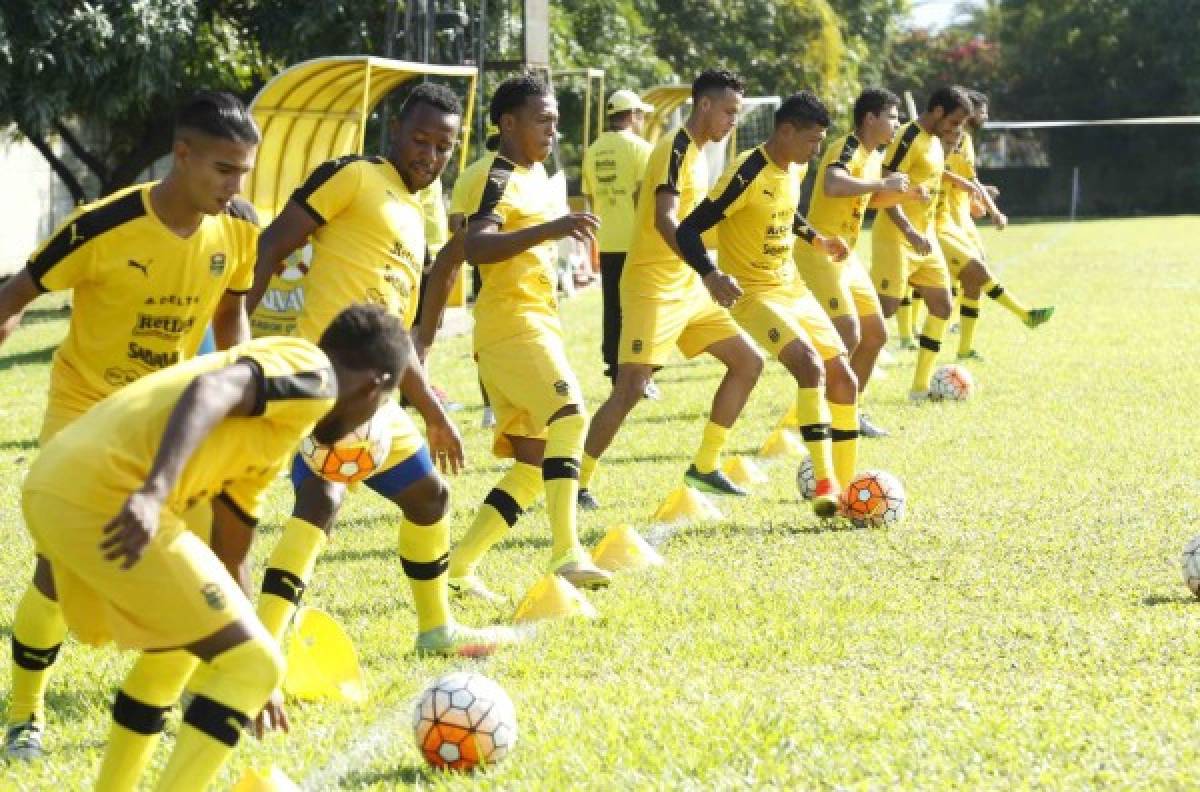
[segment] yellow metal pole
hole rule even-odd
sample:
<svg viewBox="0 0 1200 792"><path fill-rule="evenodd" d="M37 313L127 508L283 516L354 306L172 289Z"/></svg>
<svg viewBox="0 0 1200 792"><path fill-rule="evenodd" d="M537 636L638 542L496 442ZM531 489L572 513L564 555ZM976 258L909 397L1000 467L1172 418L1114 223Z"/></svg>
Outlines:
<svg viewBox="0 0 1200 792"><path fill-rule="evenodd" d="M370 110L370 91L371 75L372 67L369 59L367 60L363 83L362 99L360 105L358 138L357 147L357 153L361 155L365 149L365 138L367 121Z"/></svg>

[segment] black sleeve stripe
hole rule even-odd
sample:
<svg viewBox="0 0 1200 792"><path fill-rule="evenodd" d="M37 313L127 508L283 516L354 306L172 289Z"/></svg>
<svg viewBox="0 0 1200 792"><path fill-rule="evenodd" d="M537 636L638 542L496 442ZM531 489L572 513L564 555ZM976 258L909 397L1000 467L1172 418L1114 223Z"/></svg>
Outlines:
<svg viewBox="0 0 1200 792"><path fill-rule="evenodd" d="M285 400L320 399L336 398L335 376L332 368L318 370L298 372L287 375L265 377L264 390L266 402Z"/></svg>
<svg viewBox="0 0 1200 792"><path fill-rule="evenodd" d="M142 189L137 189L116 200L82 213L69 224L64 225L41 252L29 260L27 268L36 286L42 291L46 291L41 279L57 264L91 240L117 228L122 225L145 215L146 211L142 197Z"/></svg>
<svg viewBox="0 0 1200 792"><path fill-rule="evenodd" d="M682 165L687 153L688 148L692 143L691 139L683 128L680 128L673 139L665 182L657 186L656 191L664 189L679 195L679 176Z"/></svg>
<svg viewBox="0 0 1200 792"><path fill-rule="evenodd" d="M741 195L748 189L758 175L767 164L767 159L761 148L754 150L739 167L724 190L714 203L715 207L723 216L726 209Z"/></svg>
<svg viewBox="0 0 1200 792"><path fill-rule="evenodd" d="M373 161L379 158L370 158L358 155L349 155L327 161L316 167L304 182L292 193L292 199L311 215L318 225L325 225L326 219L321 214L309 205L308 201L312 194L343 168L358 161Z"/></svg>
<svg viewBox="0 0 1200 792"><path fill-rule="evenodd" d="M223 492L217 495L217 499L219 500L227 507L245 524L252 527L257 525L259 520L248 513L230 496L227 493Z"/></svg>
<svg viewBox="0 0 1200 792"><path fill-rule="evenodd" d="M905 129L898 145L891 160L885 166L886 170L893 172L897 172L910 148L920 131L919 125L914 121L909 124Z"/></svg>
<svg viewBox="0 0 1200 792"><path fill-rule="evenodd" d="M239 196L235 196L232 200L225 208L224 213L232 217L250 223L256 227L260 226L260 220L254 207L250 202Z"/></svg>
<svg viewBox="0 0 1200 792"><path fill-rule="evenodd" d="M265 413L266 403L266 377L261 365L258 361L248 357L242 357L235 361L239 364L245 364L251 369L255 383L256 393L254 406L249 414L251 416L260 416Z"/></svg>
<svg viewBox="0 0 1200 792"><path fill-rule="evenodd" d="M494 159L488 174L477 210L468 218L468 222L483 219L500 220L495 211L505 192L515 165L505 158L498 156Z"/></svg>
<svg viewBox="0 0 1200 792"><path fill-rule="evenodd" d="M844 166L849 166L860 146L860 141L853 135L849 135L846 140L837 159L837 164Z"/></svg>

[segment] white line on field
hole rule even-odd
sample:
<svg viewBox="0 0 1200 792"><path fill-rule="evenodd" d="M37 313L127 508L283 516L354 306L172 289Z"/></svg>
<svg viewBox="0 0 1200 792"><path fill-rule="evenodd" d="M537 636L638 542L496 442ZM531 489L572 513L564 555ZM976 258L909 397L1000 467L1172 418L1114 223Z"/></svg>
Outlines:
<svg viewBox="0 0 1200 792"><path fill-rule="evenodd" d="M385 750L392 752L397 733L408 733L409 714L412 710L413 701L384 710L365 733L353 743L353 747L338 754L324 766L305 777L301 784L302 789L317 792L337 788L341 780L353 770L361 768Z"/></svg>

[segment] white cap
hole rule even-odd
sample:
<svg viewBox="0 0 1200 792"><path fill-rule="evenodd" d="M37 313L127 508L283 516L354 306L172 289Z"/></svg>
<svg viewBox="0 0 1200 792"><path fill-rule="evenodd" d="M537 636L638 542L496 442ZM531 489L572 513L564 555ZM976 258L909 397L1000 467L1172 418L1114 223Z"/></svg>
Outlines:
<svg viewBox="0 0 1200 792"><path fill-rule="evenodd" d="M642 101L635 92L625 89L615 91L609 98L606 107L606 116L633 110L641 110L645 112L653 112L654 107Z"/></svg>

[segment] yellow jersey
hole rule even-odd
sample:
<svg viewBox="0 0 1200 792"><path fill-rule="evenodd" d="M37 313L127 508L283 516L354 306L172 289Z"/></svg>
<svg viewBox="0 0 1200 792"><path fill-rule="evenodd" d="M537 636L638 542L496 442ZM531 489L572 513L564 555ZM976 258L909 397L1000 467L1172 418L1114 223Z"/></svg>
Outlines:
<svg viewBox="0 0 1200 792"><path fill-rule="evenodd" d="M320 164L293 194L291 199L311 215L319 227L311 234L312 258L304 287L304 306L297 320L295 335L315 342L340 311L356 303L369 303L383 306L410 326L419 296L419 284L425 256L425 219L419 198L411 192L391 163L382 157L346 156Z"/></svg>
<svg viewBox="0 0 1200 792"><path fill-rule="evenodd" d="M707 163L702 151L683 126L670 135L663 135L651 150L638 200L633 235L622 275L622 288L632 289L633 294L651 297L669 297L676 294L689 292L695 285L696 274L668 245L659 232L655 221L658 192L667 191L678 195L677 217L681 222L697 207L707 192L708 178Z"/></svg>
<svg viewBox="0 0 1200 792"><path fill-rule="evenodd" d="M45 291L74 289L73 309L67 335L54 355L49 393L50 403L80 414L113 392L147 374L195 356L218 303L226 291L247 292L253 283L258 229L253 223L227 213L203 217L198 228L186 239L171 231L155 214L150 203L151 183L133 186L76 210L30 258L26 267L37 287Z"/></svg>
<svg viewBox="0 0 1200 792"><path fill-rule="evenodd" d="M557 249L555 241L549 240L525 250L508 259L478 265L482 283L475 305L474 347L477 351L515 337L546 332L561 334L557 308L556 275L555 269ZM518 231L545 223L555 218L549 179L540 161L529 167L520 166L498 153L492 162L477 208L469 217L470 221L487 220L497 223L502 232Z"/></svg>
<svg viewBox="0 0 1200 792"><path fill-rule="evenodd" d="M628 253L636 220L636 207L638 186L643 178L652 146L630 129L603 132L585 153L582 169L582 192L591 197L593 211L600 220L597 236L598 250L603 253Z"/></svg>
<svg viewBox="0 0 1200 792"><path fill-rule="evenodd" d="M486 152L482 157L468 165L459 175L452 190L449 215L461 215L465 218L474 213L479 206L484 186L487 182L488 176L496 156L495 152Z"/></svg>
<svg viewBox="0 0 1200 792"><path fill-rule="evenodd" d="M440 176L432 183L418 192L418 197L425 220L424 229L427 252L430 257L435 257L448 241L450 236L449 232L448 219L444 197L444 191Z"/></svg>
<svg viewBox="0 0 1200 792"><path fill-rule="evenodd" d="M115 516L129 495L143 485L158 451L170 416L186 388L199 376L242 360L251 363L257 380L258 403L252 416L226 418L206 437L185 466L165 505L178 515L200 502L219 497L252 523L261 516L263 494L292 455L298 443L333 406L337 397L335 374L326 355L312 343L296 338L273 337L254 340L223 352L205 355L147 376L108 397L55 436L40 452L24 483L24 491L51 494L69 503L111 512Z"/></svg>
<svg viewBox="0 0 1200 792"><path fill-rule="evenodd" d="M797 275L792 263L793 221L796 215L801 185L808 165L791 164L782 168L771 160L762 145L737 156L710 191L707 200L722 217L717 226L719 263L722 270L737 279L741 287L748 292L760 292L791 283Z"/></svg>
<svg viewBox="0 0 1200 792"><path fill-rule="evenodd" d="M883 159L886 172L908 174L912 189L923 185L929 190L930 198L928 204L909 203L903 207L905 215L918 233L924 234L934 227L936 208L941 189L941 180L945 165L944 150L939 139L923 130L917 121L912 121L901 128L896 137L886 150ZM881 232L899 237L903 236L886 212L880 211L875 226L875 233Z"/></svg>
<svg viewBox="0 0 1200 792"><path fill-rule="evenodd" d="M939 227L947 222L964 229L969 228L975 223L971 213L971 193L952 184L943 184L937 207L937 220ZM957 147L946 156L945 170L970 181L977 178L975 152L971 136L964 133Z"/></svg>
<svg viewBox="0 0 1200 792"><path fill-rule="evenodd" d="M820 234L827 237L841 237L851 249L855 247L863 225L866 210L871 198L869 193L856 196L830 196L826 193L824 184L827 171L832 168L844 169L851 177L866 180L879 180L882 174L883 153L878 150L868 150L853 133L837 140L827 148L818 165L815 182L807 215L808 224Z"/></svg>

